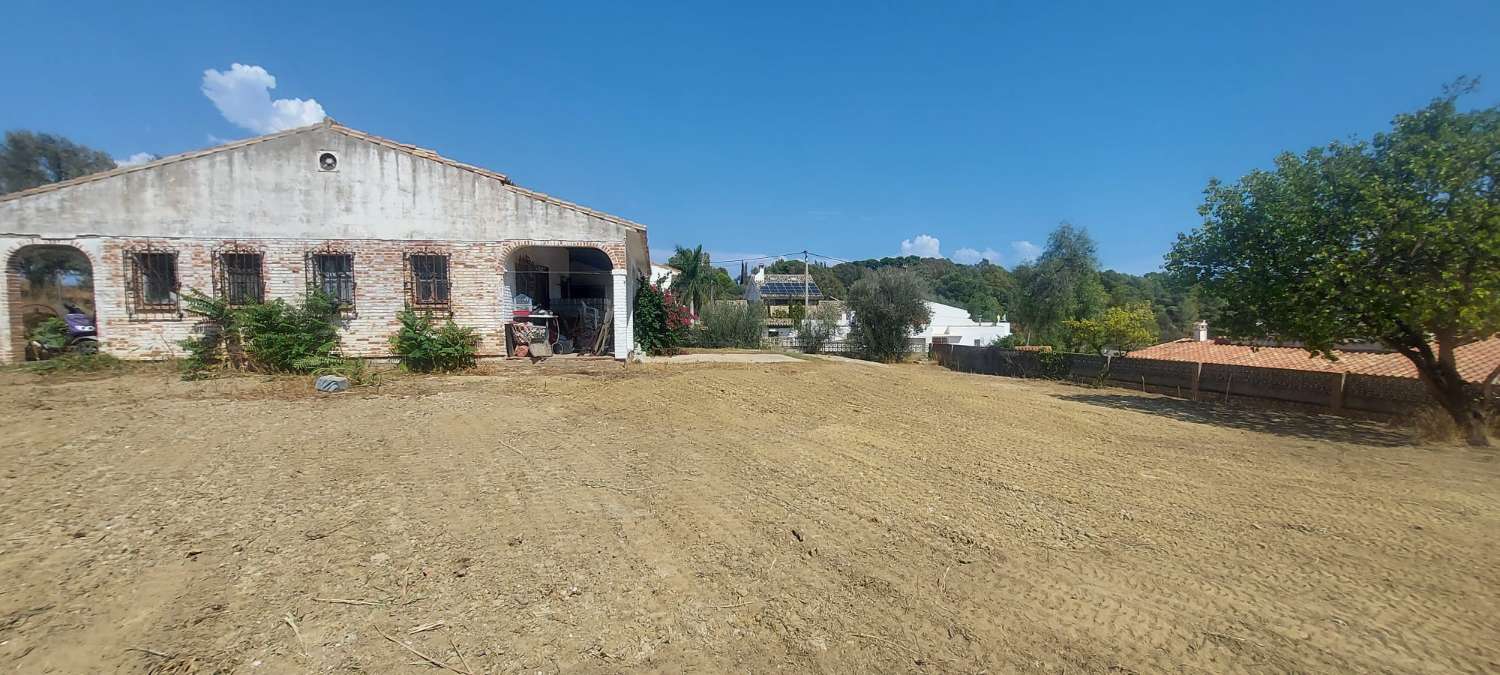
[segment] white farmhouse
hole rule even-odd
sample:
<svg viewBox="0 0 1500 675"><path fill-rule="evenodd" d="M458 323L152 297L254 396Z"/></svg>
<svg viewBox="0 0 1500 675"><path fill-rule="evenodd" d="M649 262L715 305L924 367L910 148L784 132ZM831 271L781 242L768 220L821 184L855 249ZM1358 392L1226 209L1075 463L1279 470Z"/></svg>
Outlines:
<svg viewBox="0 0 1500 675"><path fill-rule="evenodd" d="M935 343L960 344L968 346L984 346L1011 334L1010 325L1007 321L987 322L977 322L972 320L966 309L929 301L927 304L932 316L930 323L921 330L913 332L913 337L922 339L926 348Z"/></svg>
<svg viewBox="0 0 1500 675"><path fill-rule="evenodd" d="M371 135L327 119L321 123L0 196L0 259L6 262L6 293L0 300L0 363L22 360L25 348L28 313L22 262L36 255L73 256L93 281L79 303L93 308L102 352L126 359L167 359L199 320L184 307L183 296L194 289L236 305L300 298L316 288L341 303L340 353L356 357L386 357L403 308L451 319L478 332L480 356L507 356L511 325L540 319L551 323L552 333L623 361L632 349L633 290L650 269L645 226L518 186L505 175L443 157L433 151Z"/></svg>
<svg viewBox="0 0 1500 675"><path fill-rule="evenodd" d="M926 351L934 343L960 344L970 346L984 346L1011 334L1010 324L1006 321L988 322L976 322L971 319L968 310L931 301L926 301L931 317L929 324L911 333L911 347L913 351ZM834 340L843 340L848 336L850 315L846 312L834 336Z"/></svg>

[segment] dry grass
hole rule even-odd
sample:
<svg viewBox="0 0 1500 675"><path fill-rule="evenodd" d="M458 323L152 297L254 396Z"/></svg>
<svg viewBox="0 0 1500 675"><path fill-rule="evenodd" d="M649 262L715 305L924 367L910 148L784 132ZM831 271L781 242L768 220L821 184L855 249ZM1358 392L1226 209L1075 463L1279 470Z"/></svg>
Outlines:
<svg viewBox="0 0 1500 675"><path fill-rule="evenodd" d="M1420 407L1409 416L1393 420L1393 424L1403 428L1409 429L1415 439L1422 443L1453 444L1463 442L1464 438L1451 416L1439 406L1434 404ZM1490 407L1486 416L1489 435L1493 442L1500 443L1500 411Z"/></svg>

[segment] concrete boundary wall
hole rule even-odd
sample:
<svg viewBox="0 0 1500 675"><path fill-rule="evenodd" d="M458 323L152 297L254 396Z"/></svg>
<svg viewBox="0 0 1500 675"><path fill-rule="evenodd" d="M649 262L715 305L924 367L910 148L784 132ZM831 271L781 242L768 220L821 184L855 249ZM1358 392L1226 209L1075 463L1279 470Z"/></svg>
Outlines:
<svg viewBox="0 0 1500 675"><path fill-rule="evenodd" d="M1228 400L1253 399L1313 406L1337 413L1344 412L1394 415L1406 413L1433 400L1422 381L1406 378L1136 358L1112 358L1083 354L1022 352L998 348L935 344L931 354L941 366L957 371L1014 377L1060 379L1096 383L1107 372L1106 382L1123 387L1199 400Z"/></svg>

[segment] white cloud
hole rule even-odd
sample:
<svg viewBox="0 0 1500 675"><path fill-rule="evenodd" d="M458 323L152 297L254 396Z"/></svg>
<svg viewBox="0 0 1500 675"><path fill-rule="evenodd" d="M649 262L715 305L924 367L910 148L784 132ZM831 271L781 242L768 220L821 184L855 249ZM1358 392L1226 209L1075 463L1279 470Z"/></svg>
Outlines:
<svg viewBox="0 0 1500 675"><path fill-rule="evenodd" d="M927 234L922 234L910 239L900 242L900 251L903 256L913 255L921 257L934 258L941 257L940 250L940 240Z"/></svg>
<svg viewBox="0 0 1500 675"><path fill-rule="evenodd" d="M325 115L323 107L314 99L272 99L269 92L276 87L276 78L259 66L233 63L228 71L205 70L201 88L204 95L210 99L229 122L256 133L265 134L321 122Z"/></svg>
<svg viewBox="0 0 1500 675"><path fill-rule="evenodd" d="M958 249L950 256L953 261L963 264L975 264L983 260L996 264L1001 263L1001 254L993 248L988 248L981 250L966 247Z"/></svg>
<svg viewBox="0 0 1500 675"><path fill-rule="evenodd" d="M115 163L120 167L127 167L146 163L158 159L157 155L145 152L137 152L123 159L115 158Z"/></svg>
<svg viewBox="0 0 1500 675"><path fill-rule="evenodd" d="M1019 240L1010 243L1010 248L1017 262L1027 262L1035 259L1042 253L1042 248L1031 242L1026 240Z"/></svg>

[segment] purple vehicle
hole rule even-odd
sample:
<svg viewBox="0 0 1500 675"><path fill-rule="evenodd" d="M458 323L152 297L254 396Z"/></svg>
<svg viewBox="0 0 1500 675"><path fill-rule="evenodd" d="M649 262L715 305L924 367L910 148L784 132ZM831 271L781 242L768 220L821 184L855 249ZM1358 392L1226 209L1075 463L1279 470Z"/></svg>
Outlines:
<svg viewBox="0 0 1500 675"><path fill-rule="evenodd" d="M97 329L94 317L86 313L82 309L71 303L63 303L66 312L62 318L67 327L67 349L83 354L90 354L97 353L98 347Z"/></svg>
<svg viewBox="0 0 1500 675"><path fill-rule="evenodd" d="M70 352L81 354L93 354L98 352L99 345L96 322L93 317L74 304L64 302L61 318L66 327L66 335L61 345L45 344L33 339L27 346L31 353L31 359L47 358L59 353Z"/></svg>

